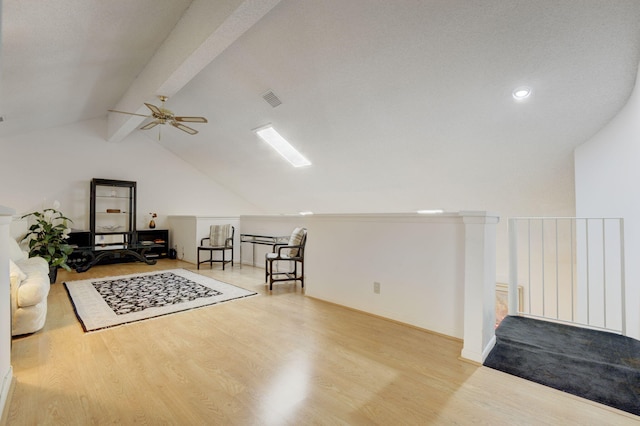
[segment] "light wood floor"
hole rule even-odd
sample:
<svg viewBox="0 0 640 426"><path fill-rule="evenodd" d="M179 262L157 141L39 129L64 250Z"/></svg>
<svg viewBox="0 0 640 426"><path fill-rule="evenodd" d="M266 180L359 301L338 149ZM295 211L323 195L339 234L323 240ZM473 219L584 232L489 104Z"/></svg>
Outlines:
<svg viewBox="0 0 640 426"><path fill-rule="evenodd" d="M505 425L574 424L579 425L638 424L640 418L458 359L461 342L303 296L300 287L287 283L275 285L271 294L264 289L263 270L238 266L226 272L201 270L203 274L259 292L258 296L91 333L84 333L75 316L62 281L179 267L194 268L191 264L163 259L154 268L139 263L96 267L83 274L61 272L49 296L49 311L45 328L35 334L13 340L12 363L17 381L6 415L9 425L166 424L193 425L211 424L232 425L313 425L372 424L388 425L469 424Z"/></svg>

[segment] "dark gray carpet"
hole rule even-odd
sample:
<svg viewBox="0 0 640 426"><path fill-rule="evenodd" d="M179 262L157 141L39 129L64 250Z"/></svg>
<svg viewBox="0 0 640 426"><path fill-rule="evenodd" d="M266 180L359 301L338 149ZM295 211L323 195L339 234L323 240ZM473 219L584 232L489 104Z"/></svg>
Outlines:
<svg viewBox="0 0 640 426"><path fill-rule="evenodd" d="M508 316L501 323L496 332L496 344L483 365L532 381L635 414L640 416L640 341L616 334L526 318L513 316Z"/></svg>

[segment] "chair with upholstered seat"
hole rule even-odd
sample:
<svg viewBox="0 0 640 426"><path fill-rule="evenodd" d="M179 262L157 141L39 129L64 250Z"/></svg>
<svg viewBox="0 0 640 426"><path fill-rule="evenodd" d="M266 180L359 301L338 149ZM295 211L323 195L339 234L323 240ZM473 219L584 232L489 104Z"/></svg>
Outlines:
<svg viewBox="0 0 640 426"><path fill-rule="evenodd" d="M288 243L278 243L273 246L273 252L265 254L265 281L269 281L269 289L272 290L274 282L287 281L300 281L304 289L304 254L307 236L307 232L306 228L295 228ZM274 272L273 267L275 262L293 262L293 270L286 272ZM300 263L300 275L298 275L298 263ZM278 276L284 276L281 278L275 278Z"/></svg>
<svg viewBox="0 0 640 426"><path fill-rule="evenodd" d="M200 269L200 263L209 263L212 269L213 263L221 263L224 271L226 263L231 263L232 267L234 264L234 256L233 243L235 228L229 224L225 225L211 225L209 237L201 238L200 245L197 250L197 269ZM200 254L202 251L209 252L209 258L201 261L200 258ZM213 259L213 252L221 252L221 259ZM231 251L231 258L227 259L225 255L227 251Z"/></svg>

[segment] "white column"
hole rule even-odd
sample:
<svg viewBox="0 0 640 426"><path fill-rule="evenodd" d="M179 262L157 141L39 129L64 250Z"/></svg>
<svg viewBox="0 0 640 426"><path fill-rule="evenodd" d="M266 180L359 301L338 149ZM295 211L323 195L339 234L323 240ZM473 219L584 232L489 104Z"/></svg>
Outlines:
<svg viewBox="0 0 640 426"><path fill-rule="evenodd" d="M9 269L9 253L8 238L10 238L10 224L15 211L6 207L0 206L0 387L0 418L2 418L12 381L11 350L11 311Z"/></svg>
<svg viewBox="0 0 640 426"><path fill-rule="evenodd" d="M495 344L495 300L496 278L496 225L500 218L495 214L484 212L461 212L465 226L465 268L464 301L464 341L461 357L481 364Z"/></svg>

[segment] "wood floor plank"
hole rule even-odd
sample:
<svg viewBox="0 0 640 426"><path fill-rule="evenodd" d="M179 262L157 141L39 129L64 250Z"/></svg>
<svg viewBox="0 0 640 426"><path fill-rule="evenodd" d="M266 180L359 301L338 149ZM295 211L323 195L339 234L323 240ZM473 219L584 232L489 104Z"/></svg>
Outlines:
<svg viewBox="0 0 640 426"><path fill-rule="evenodd" d="M194 271L259 293L253 297L84 334L61 281L128 274L180 267L194 270L194 265L174 260L161 260L154 267L137 263L93 267L83 274L60 272L50 294L47 321L44 330L13 340L12 363L17 383L6 416L8 425L165 424L283 425L456 424L518 425L559 424L639 424L640 418L562 392L459 360L462 342L304 296L299 284L285 283L276 285L271 293L265 288L263 270L246 266Z"/></svg>

